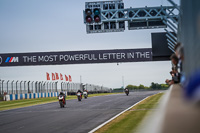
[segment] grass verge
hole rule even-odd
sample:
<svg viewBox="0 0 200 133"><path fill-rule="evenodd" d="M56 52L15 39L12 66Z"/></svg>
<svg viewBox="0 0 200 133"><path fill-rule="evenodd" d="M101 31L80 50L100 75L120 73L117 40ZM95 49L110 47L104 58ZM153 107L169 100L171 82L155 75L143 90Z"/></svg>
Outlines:
<svg viewBox="0 0 200 133"><path fill-rule="evenodd" d="M56 102L58 101L57 97L47 97L49 98L44 98L28 99L19 100L11 101L4 101L0 102L0 111L5 110L18 108L22 107L26 107L36 105L48 103ZM119 94L117 93L99 93L97 94L90 94L89 97L100 96L115 94ZM72 95L68 96L67 96L66 100L76 99L78 97L74 96L70 96Z"/></svg>
<svg viewBox="0 0 200 133"><path fill-rule="evenodd" d="M161 93L151 96L145 100L141 102L135 106L118 117L95 132L96 133L134 133L134 132L145 116L150 110L154 109L157 104L158 104L159 100L163 94L164 93Z"/></svg>

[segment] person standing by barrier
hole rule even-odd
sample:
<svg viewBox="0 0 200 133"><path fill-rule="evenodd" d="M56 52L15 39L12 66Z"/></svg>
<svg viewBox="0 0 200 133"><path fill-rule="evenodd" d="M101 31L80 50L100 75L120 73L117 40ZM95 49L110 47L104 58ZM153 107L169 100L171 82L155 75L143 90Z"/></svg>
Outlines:
<svg viewBox="0 0 200 133"><path fill-rule="evenodd" d="M178 58L176 55L177 54L172 54L170 57L173 67L177 67L179 59Z"/></svg>

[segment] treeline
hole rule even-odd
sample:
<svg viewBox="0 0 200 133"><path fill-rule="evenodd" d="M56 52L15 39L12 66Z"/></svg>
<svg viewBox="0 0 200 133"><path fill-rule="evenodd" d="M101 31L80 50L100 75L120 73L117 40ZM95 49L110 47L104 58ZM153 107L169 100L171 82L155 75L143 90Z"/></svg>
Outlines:
<svg viewBox="0 0 200 133"><path fill-rule="evenodd" d="M169 85L165 84L160 84L152 82L150 86L145 86L141 84L139 86L135 85L127 85L125 88L128 88L129 90L142 89L146 89L157 90L168 89L169 87ZM123 88L119 88L116 90L122 89L123 89Z"/></svg>

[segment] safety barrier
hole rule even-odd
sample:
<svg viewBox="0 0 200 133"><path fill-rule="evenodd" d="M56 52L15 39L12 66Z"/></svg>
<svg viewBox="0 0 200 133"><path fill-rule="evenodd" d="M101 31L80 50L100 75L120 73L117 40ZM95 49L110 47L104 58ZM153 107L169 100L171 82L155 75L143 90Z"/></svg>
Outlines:
<svg viewBox="0 0 200 133"><path fill-rule="evenodd" d="M51 92L55 92L60 91L56 88L58 88L58 82L52 82L36 81L22 81L16 80L18 81L10 80L0 80L0 94L5 94L3 93L10 94L18 94L35 93L42 93ZM65 91L67 90L62 90Z"/></svg>
<svg viewBox="0 0 200 133"><path fill-rule="evenodd" d="M57 96L60 91L62 91L66 93L66 95L75 95L78 90L82 90L82 91L86 89L88 92L89 93L94 93L111 92L112 89L107 87L96 85L91 84L87 84L68 82L61 82L55 81L57 82L38 81L22 81L16 80L18 81L10 80L0 80L0 95L3 96L3 100L9 101L13 100L26 99L40 98L47 97L53 97Z"/></svg>
<svg viewBox="0 0 200 133"><path fill-rule="evenodd" d="M92 93L103 92L110 92L111 88L106 87L97 85L90 84L86 84L69 82L61 82L55 81L57 82L38 81L22 81L16 80L18 81L4 80L0 80L0 94L5 94L3 93L10 94L17 94L36 93L42 93L55 92L66 91L70 93L73 93L78 91L79 90L83 90L85 89Z"/></svg>
<svg viewBox="0 0 200 133"><path fill-rule="evenodd" d="M15 100L30 99L42 98L53 97L57 97L59 94L59 92L49 92L45 93L32 93L18 94L12 94L4 95L4 101L11 101ZM66 91L62 91L66 94L67 96L67 92Z"/></svg>

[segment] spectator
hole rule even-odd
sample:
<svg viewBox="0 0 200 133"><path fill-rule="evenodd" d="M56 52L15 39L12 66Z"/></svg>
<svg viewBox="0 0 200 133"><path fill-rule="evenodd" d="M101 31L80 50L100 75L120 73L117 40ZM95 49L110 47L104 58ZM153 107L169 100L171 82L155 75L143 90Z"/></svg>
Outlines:
<svg viewBox="0 0 200 133"><path fill-rule="evenodd" d="M174 67L173 69L173 73L170 75L172 75L172 79L174 83L180 83L180 73L178 71L177 67Z"/></svg>
<svg viewBox="0 0 200 133"><path fill-rule="evenodd" d="M182 45L180 48L179 46L178 53L179 53L178 58L179 58L178 67L180 69L179 72L182 72L182 63L184 60L184 51Z"/></svg>
<svg viewBox="0 0 200 133"><path fill-rule="evenodd" d="M167 79L165 80L166 84L170 85L175 83L173 82L175 81ZM171 77L174 73L173 67L172 66L172 71L170 71L170 72Z"/></svg>
<svg viewBox="0 0 200 133"><path fill-rule="evenodd" d="M182 71L182 63L184 59L184 55L183 46L182 47L181 43L177 43L175 47L174 46L176 56L177 56L179 60L177 65L179 70L178 70L180 74Z"/></svg>
<svg viewBox="0 0 200 133"><path fill-rule="evenodd" d="M179 41L175 46L174 48L175 52L175 54L178 58L179 53L178 52L179 47L181 47L181 43Z"/></svg>
<svg viewBox="0 0 200 133"><path fill-rule="evenodd" d="M170 85L174 84L174 81L172 80L166 79L165 83L166 81L166 84Z"/></svg>
<svg viewBox="0 0 200 133"><path fill-rule="evenodd" d="M170 73L172 77L172 79L171 80L167 79L166 80L165 82L170 85L178 83L180 83L180 73L178 73L177 67L172 67L172 71Z"/></svg>
<svg viewBox="0 0 200 133"><path fill-rule="evenodd" d="M177 43L175 47L174 46L175 52L175 53L170 56L170 57L172 64L172 71L170 71L170 73L172 77L172 79L171 80L167 79L166 80L165 82L170 85L178 83L180 83L180 80L182 76L182 62L184 58L183 53L183 46L182 48L181 43Z"/></svg>
<svg viewBox="0 0 200 133"><path fill-rule="evenodd" d="M177 67L178 63L178 61L179 61L177 56L174 54L173 53L170 57L171 61L173 65L173 67Z"/></svg>

